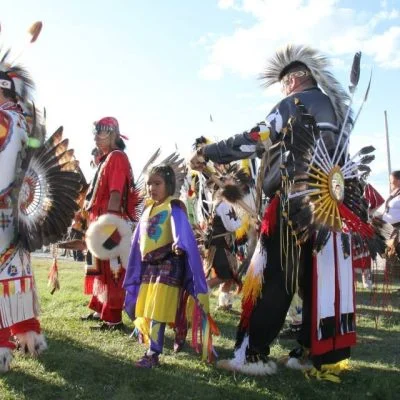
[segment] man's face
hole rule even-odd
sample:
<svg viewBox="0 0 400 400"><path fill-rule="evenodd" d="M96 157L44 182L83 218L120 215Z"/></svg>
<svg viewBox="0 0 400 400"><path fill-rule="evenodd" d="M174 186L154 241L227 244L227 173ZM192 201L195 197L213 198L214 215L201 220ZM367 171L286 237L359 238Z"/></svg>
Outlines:
<svg viewBox="0 0 400 400"><path fill-rule="evenodd" d="M391 191L395 190L399 188L400 188L400 180L395 178L392 174L390 177L390 187Z"/></svg>
<svg viewBox="0 0 400 400"><path fill-rule="evenodd" d="M286 75L281 81L281 89L282 93L286 96L289 96L291 93L293 89L294 81L293 77L289 76L291 75Z"/></svg>

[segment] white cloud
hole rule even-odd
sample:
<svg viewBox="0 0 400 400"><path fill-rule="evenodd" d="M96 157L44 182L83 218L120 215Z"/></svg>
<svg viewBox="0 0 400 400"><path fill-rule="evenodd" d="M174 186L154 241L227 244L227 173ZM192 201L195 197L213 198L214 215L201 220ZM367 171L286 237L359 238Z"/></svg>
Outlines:
<svg viewBox="0 0 400 400"><path fill-rule="evenodd" d="M202 46L207 47L211 41L215 38L215 34L211 32L210 32L203 35L196 41L191 44L193 46Z"/></svg>
<svg viewBox="0 0 400 400"><path fill-rule="evenodd" d="M219 80L223 75L223 69L220 65L216 64L209 64L201 70L199 75L204 79L209 80Z"/></svg>
<svg viewBox="0 0 400 400"><path fill-rule="evenodd" d="M226 0L218 2L220 9L234 8L253 18L255 22L247 28L235 26L232 34L220 36L211 43L207 43L207 50L209 54L208 63L203 69L202 76L207 80L209 64L215 71L219 65L218 76L222 77L224 72L231 71L243 77L255 76L261 71L266 58L271 56L278 48L290 42L305 43L320 49L338 58L352 54L356 51L361 50L372 57L375 63L384 68L400 68L400 29L397 25L400 18L399 10L395 9L389 11L384 8L374 15L363 10L356 10L340 7L340 0L282 0L278 2L258 0L244 0L235 2ZM216 74L212 74L212 78L216 79Z"/></svg>
<svg viewBox="0 0 400 400"><path fill-rule="evenodd" d="M365 46L365 51L374 57L377 63L383 67L390 68L400 68L400 27L396 26L391 26L387 31L380 35L376 35L367 42Z"/></svg>
<svg viewBox="0 0 400 400"><path fill-rule="evenodd" d="M218 7L222 9L224 9L233 8L235 4L235 0L219 0L218 3Z"/></svg>

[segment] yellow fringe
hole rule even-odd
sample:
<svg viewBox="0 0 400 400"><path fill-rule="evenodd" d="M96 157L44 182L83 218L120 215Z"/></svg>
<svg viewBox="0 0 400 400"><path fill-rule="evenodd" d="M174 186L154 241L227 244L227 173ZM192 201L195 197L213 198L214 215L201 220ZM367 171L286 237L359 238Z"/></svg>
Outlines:
<svg viewBox="0 0 400 400"><path fill-rule="evenodd" d="M325 364L321 366L321 370L317 370L315 367L308 371L304 372L307 379L310 379L310 377L314 377L318 380L326 380L335 383L341 383L339 376L342 371L347 371L351 369L348 358L339 362L331 364Z"/></svg>

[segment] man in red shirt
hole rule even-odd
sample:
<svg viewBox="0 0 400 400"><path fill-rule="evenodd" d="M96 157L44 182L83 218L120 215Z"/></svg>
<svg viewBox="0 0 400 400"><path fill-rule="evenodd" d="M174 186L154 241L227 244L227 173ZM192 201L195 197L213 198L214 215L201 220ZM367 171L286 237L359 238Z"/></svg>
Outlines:
<svg viewBox="0 0 400 400"><path fill-rule="evenodd" d="M93 312L82 319L102 319L102 324L95 329L122 329L122 310L124 302L125 294L122 284L125 274L126 261L129 254L131 229L128 223L130 216L127 209L129 191L133 184L133 176L128 158L124 151L125 144L119 131L118 121L112 117L106 117L95 123L94 134L94 139L100 155L96 173L88 190L84 207L88 215L88 224L89 228L86 237L87 245L93 256L93 264L89 273L86 277L85 287L91 287L92 297L88 306ZM94 232L99 225L111 225L119 228L104 242L98 232ZM113 253L108 255L107 250L114 248L117 244L120 251L117 255ZM97 246L97 250L92 248Z"/></svg>

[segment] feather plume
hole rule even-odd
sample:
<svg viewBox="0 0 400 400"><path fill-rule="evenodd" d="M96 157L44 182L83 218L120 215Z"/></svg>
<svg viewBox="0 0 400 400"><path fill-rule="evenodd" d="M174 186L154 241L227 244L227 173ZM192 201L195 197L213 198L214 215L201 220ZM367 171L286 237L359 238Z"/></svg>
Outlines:
<svg viewBox="0 0 400 400"><path fill-rule="evenodd" d="M343 123L347 110L346 103L350 98L341 85L327 69L329 65L328 59L314 49L304 46L289 45L278 51L275 56L269 63L260 77L264 82L263 86L267 87L280 81L282 77L282 73L286 67L295 62L300 62L307 66L316 81L323 91L327 94L331 101L339 124Z"/></svg>
<svg viewBox="0 0 400 400"><path fill-rule="evenodd" d="M37 39L42 29L43 25L44 24L40 21L38 21L31 25L31 26L28 31L31 36L31 38L30 43L34 43Z"/></svg>
<svg viewBox="0 0 400 400"><path fill-rule="evenodd" d="M314 243L313 249L317 254L321 251L328 241L331 234L330 230L325 226L324 226L320 228L318 232Z"/></svg>
<svg viewBox="0 0 400 400"><path fill-rule="evenodd" d="M350 93L354 93L355 90L358 84L360 76L360 70L361 52L357 52L354 56L351 70L350 79L351 84L349 88Z"/></svg>
<svg viewBox="0 0 400 400"><path fill-rule="evenodd" d="M362 164L361 163L358 167L358 170L362 172L367 172L369 174L371 172L371 168L369 166Z"/></svg>
<svg viewBox="0 0 400 400"><path fill-rule="evenodd" d="M375 155L367 155L365 156L360 159L360 163L363 164L368 164L372 162L375 158Z"/></svg>
<svg viewBox="0 0 400 400"><path fill-rule="evenodd" d="M139 175L138 182L141 182L142 177L146 174L146 172L149 168L157 159L160 155L161 151L161 148L158 148L151 156L142 169L141 173Z"/></svg>
<svg viewBox="0 0 400 400"><path fill-rule="evenodd" d="M346 258L351 254L350 245L350 238L348 234L342 233L341 232L341 237L342 249L344 257L345 258Z"/></svg>
<svg viewBox="0 0 400 400"><path fill-rule="evenodd" d="M370 145L371 146L366 146L361 149L357 154L360 155L366 155L371 153L376 150L374 146Z"/></svg>
<svg viewBox="0 0 400 400"><path fill-rule="evenodd" d="M68 142L62 140L62 128L59 128L40 149L31 149L25 161L23 172L21 188L18 198L18 215L19 233L23 244L29 251L33 251L41 246L56 242L65 235L75 213L79 208L77 200L83 184L81 171L77 168L77 162L74 158L72 150L67 149Z"/></svg>
<svg viewBox="0 0 400 400"><path fill-rule="evenodd" d="M228 184L224 186L222 191L221 194L227 201L231 203L235 203L243 199L244 195L242 191L239 186L235 185Z"/></svg>

